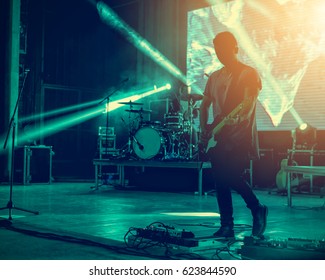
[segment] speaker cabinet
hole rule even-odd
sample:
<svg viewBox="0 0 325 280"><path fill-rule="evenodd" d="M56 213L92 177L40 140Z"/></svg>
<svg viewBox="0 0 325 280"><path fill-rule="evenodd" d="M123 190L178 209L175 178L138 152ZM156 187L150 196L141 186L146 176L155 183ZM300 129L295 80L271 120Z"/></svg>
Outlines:
<svg viewBox="0 0 325 280"><path fill-rule="evenodd" d="M14 180L15 182L24 184L25 185L35 183L46 183L50 184L52 180L52 157L53 155L52 146L45 146L41 145L39 146L30 146L18 147L15 151L15 157Z"/></svg>
<svg viewBox="0 0 325 280"><path fill-rule="evenodd" d="M274 156L274 150L272 149L260 149L260 159L258 160L253 161L252 168L251 173L252 171L252 186L258 188L266 188L273 187L275 184L277 171Z"/></svg>

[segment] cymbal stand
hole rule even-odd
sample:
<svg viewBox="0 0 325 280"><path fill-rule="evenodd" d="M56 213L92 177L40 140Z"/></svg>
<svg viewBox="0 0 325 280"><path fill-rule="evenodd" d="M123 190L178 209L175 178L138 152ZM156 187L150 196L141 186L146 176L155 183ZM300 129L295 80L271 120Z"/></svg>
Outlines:
<svg viewBox="0 0 325 280"><path fill-rule="evenodd" d="M127 150L127 154L130 158L133 152L133 143L135 140L135 143L139 146L140 150L142 146L136 138L135 136L134 129L135 129L134 126L135 126L133 122L131 122L131 114L133 109L133 105L131 103L130 106L128 120L128 137ZM142 113L140 113L140 120L144 119L143 118Z"/></svg>
<svg viewBox="0 0 325 280"><path fill-rule="evenodd" d="M132 152L132 144L133 138L132 134L131 119L131 111L133 110L133 106L134 105L130 104L130 111L128 117L128 137L127 152L128 156L131 156Z"/></svg>
<svg viewBox="0 0 325 280"><path fill-rule="evenodd" d="M190 123L189 128L190 133L189 138L189 159L191 160L193 157L193 139L192 141L193 133L193 101L192 99L189 99L188 107L189 113L189 121Z"/></svg>
<svg viewBox="0 0 325 280"><path fill-rule="evenodd" d="M143 115L140 111L139 117L140 119L138 129L143 125L144 121L143 122L144 117L143 119ZM142 108L141 109L142 111Z"/></svg>

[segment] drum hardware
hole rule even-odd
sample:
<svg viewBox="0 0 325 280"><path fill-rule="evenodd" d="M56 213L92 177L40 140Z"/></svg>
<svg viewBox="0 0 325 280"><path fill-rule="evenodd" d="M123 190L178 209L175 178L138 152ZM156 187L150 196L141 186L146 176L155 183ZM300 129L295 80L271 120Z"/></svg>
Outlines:
<svg viewBox="0 0 325 280"><path fill-rule="evenodd" d="M134 137L135 141L133 141L132 146L134 152L139 159L144 159L144 160L156 158L159 156L164 157L166 156L167 150L168 135L163 133L165 132L159 129L147 126L149 127L142 127L135 133Z"/></svg>
<svg viewBox="0 0 325 280"><path fill-rule="evenodd" d="M159 121L145 121L141 120L139 126L139 128L148 126L152 127L161 128L162 126L161 122Z"/></svg>
<svg viewBox="0 0 325 280"><path fill-rule="evenodd" d="M180 159L180 146L181 144L178 135L179 133L174 132L176 131L172 131L171 140L171 144L170 142L171 147L171 151L168 153L166 153L163 159L163 160L174 159ZM175 147L177 144L177 151L176 153Z"/></svg>
<svg viewBox="0 0 325 280"><path fill-rule="evenodd" d="M203 95L202 94L198 94L192 93L194 94L183 94L180 96L181 100L186 101L188 101L188 119L185 124L185 121L184 124L184 133L185 131L189 133L189 141L188 146L189 160L193 159L193 150L195 146L193 142L193 118L194 106L196 102L201 100L203 99Z"/></svg>
<svg viewBox="0 0 325 280"><path fill-rule="evenodd" d="M194 99L190 98L188 103L189 121L189 148L188 146L189 152L189 159L191 160L193 157L193 138L192 140L193 134L193 115L194 101L195 103ZM191 95L195 96L194 94Z"/></svg>
<svg viewBox="0 0 325 280"><path fill-rule="evenodd" d="M192 103L196 103L194 102L199 101L203 99L203 95L199 94L182 94L181 96L181 100L190 102L191 101Z"/></svg>
<svg viewBox="0 0 325 280"><path fill-rule="evenodd" d="M130 102L120 102L117 104L128 105L130 106L130 108L134 105L143 105L143 103L128 101Z"/></svg>
<svg viewBox="0 0 325 280"><path fill-rule="evenodd" d="M136 143L136 145L137 149L142 150L145 148L137 138L135 134L136 130L140 127L135 127L135 125L131 123L131 113L134 113L139 114L140 122L141 124L143 121L143 113L149 113L152 111L150 110L145 110L142 108L138 110L133 109L133 105L143 105L143 103L137 103L130 101L128 102L120 102L119 104L129 105L130 108L124 111L129 112L128 117L129 121L127 126L123 118L121 118L121 119L125 125L126 126L128 127L128 135L129 135L127 144L124 147L126 146L128 148L125 150L122 149L124 156L129 157L131 157L134 151L134 147Z"/></svg>
<svg viewBox="0 0 325 280"><path fill-rule="evenodd" d="M165 123L165 127L173 129L182 129L183 125L183 115L180 113L169 113L164 115Z"/></svg>
<svg viewBox="0 0 325 280"><path fill-rule="evenodd" d="M151 110L145 110L142 108L139 110L133 110L135 109L126 110L124 111L131 113L137 113L141 115L141 114L146 113L150 113L153 111Z"/></svg>

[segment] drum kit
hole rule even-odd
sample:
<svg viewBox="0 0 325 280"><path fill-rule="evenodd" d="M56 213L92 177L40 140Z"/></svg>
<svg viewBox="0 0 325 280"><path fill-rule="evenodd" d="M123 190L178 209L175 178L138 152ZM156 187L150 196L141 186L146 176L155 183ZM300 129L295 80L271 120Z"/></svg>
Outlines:
<svg viewBox="0 0 325 280"><path fill-rule="evenodd" d="M126 150L124 153L126 157L135 157L141 160L148 160L152 159L159 160L192 160L198 150L197 136L193 126L193 114L195 102L200 100L204 97L199 94L189 94L186 96L181 96L181 100L188 101L188 113L186 117L181 113L166 113L164 116L164 122L158 121L144 121L144 114L148 115L153 111L143 109L142 107L139 109L134 109L134 106L142 106L144 103L134 102L122 102L118 103L129 106L125 111L129 113L129 123L131 123L132 116L139 119L139 121L135 129L129 126L129 137Z"/></svg>

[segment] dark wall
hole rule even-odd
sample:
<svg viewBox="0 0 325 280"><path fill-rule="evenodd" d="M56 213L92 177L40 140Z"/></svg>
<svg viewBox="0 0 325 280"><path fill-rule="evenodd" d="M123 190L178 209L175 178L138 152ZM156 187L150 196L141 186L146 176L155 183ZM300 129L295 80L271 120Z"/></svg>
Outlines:
<svg viewBox="0 0 325 280"><path fill-rule="evenodd" d="M8 23L9 17L8 13L9 9L8 1L0 1L0 37L1 41L0 48L0 69L1 67L0 76L0 130L0 135L4 132L5 124L5 113L7 109L4 105L5 105L5 93L4 95L5 89L5 80L7 66L6 65L6 52L7 44L4 43L8 41L9 37L8 36Z"/></svg>
<svg viewBox="0 0 325 280"><path fill-rule="evenodd" d="M0 71L0 135L3 135L5 130L5 109L6 111L5 104L5 71ZM5 12L6 11L8 10L7 5L7 1L0 1L0 41L2 42L6 42L7 40L7 30L6 26L7 22L7 16ZM5 68L5 44L1 42L0 47L0 68L4 70ZM5 170L5 164L6 160L4 155L0 152L0 170ZM3 171L1 171L0 176L0 180L2 180L3 176L4 176Z"/></svg>
<svg viewBox="0 0 325 280"><path fill-rule="evenodd" d="M28 41L27 51L23 61L26 67L31 68L26 84L20 108L20 116L25 117L90 101L102 99L124 79L131 73L136 73L137 50L119 34L110 28L102 22L95 7L90 1L70 0L59 0L55 1L47 0L28 1L27 25ZM58 131L54 134L36 140L37 144L52 146L55 153L53 157L53 176L57 179L77 179L94 178L92 160L96 155L98 126L106 125L105 119L102 115L94 119ZM105 1L114 8L116 12L131 26L136 28L138 24L138 1ZM46 123L47 119L41 115L32 121L33 128L41 127L41 122ZM20 123L20 129L24 129L26 123ZM58 115L50 119L55 120Z"/></svg>

